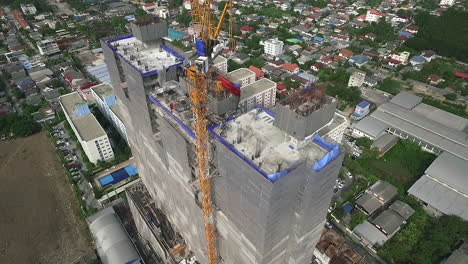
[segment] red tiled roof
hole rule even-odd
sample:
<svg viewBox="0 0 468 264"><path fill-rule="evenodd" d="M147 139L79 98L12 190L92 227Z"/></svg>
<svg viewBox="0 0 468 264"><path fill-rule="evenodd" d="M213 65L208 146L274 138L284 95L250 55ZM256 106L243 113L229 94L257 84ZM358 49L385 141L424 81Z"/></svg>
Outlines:
<svg viewBox="0 0 468 264"><path fill-rule="evenodd" d="M401 62L397 60L393 59L388 59L387 62L390 63L397 64L401 64Z"/></svg>
<svg viewBox="0 0 468 264"><path fill-rule="evenodd" d="M386 16L386 14L379 12L378 12L374 10L369 10L371 14L381 16Z"/></svg>
<svg viewBox="0 0 468 264"><path fill-rule="evenodd" d="M340 55L341 54L344 56L348 57L348 58L354 55L355 54L351 51L347 49L343 49L340 51Z"/></svg>
<svg viewBox="0 0 468 264"><path fill-rule="evenodd" d="M29 25L24 18L20 10L15 9L15 10L12 11L15 18L19 25L23 28L28 28L29 26Z"/></svg>
<svg viewBox="0 0 468 264"><path fill-rule="evenodd" d="M431 74L430 76L429 74L428 80L433 81L437 81L441 79L441 77L435 74Z"/></svg>
<svg viewBox="0 0 468 264"><path fill-rule="evenodd" d="M241 27L240 30L243 31L255 31L255 28L247 25L245 25Z"/></svg>
<svg viewBox="0 0 468 264"><path fill-rule="evenodd" d="M298 65L294 63L295 64L290 63L286 63L282 65L282 69L284 69L290 72L294 72L295 70L299 68L299 66Z"/></svg>
<svg viewBox="0 0 468 264"><path fill-rule="evenodd" d="M151 7L156 5L156 3L154 2L150 3L148 3L143 6L145 7Z"/></svg>
<svg viewBox="0 0 468 264"><path fill-rule="evenodd" d="M248 69L255 73L256 77L258 78L263 76L264 74L262 70L252 65L251 64Z"/></svg>
<svg viewBox="0 0 468 264"><path fill-rule="evenodd" d="M276 88L280 91L286 90L287 89L286 85L283 84L279 82L276 83Z"/></svg>
<svg viewBox="0 0 468 264"><path fill-rule="evenodd" d="M87 82L81 86L80 89L81 90L86 90L96 85L95 83Z"/></svg>

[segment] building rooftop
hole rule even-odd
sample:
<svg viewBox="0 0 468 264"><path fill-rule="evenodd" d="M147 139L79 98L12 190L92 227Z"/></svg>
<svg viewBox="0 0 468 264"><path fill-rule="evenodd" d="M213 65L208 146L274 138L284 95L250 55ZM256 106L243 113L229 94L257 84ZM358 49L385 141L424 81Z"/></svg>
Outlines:
<svg viewBox="0 0 468 264"><path fill-rule="evenodd" d="M363 195L356 200L356 204L362 208L369 214L371 215L372 214L379 208L384 204L376 198L376 197L371 194L366 192L367 193L363 193Z"/></svg>
<svg viewBox="0 0 468 264"><path fill-rule="evenodd" d="M468 220L468 178L466 177L468 169L468 161L464 160L446 152L444 152L430 165L423 176L407 191L414 196L440 211L446 214L454 214Z"/></svg>
<svg viewBox="0 0 468 264"><path fill-rule="evenodd" d="M140 257L127 233L115 213L112 207L108 207L89 217L88 218L89 227L95 241L97 251L102 262L103 263L129 263L139 259Z"/></svg>
<svg viewBox="0 0 468 264"><path fill-rule="evenodd" d="M113 96L113 88L108 84L100 84L95 86L94 86L91 88L97 95L103 99L108 96Z"/></svg>
<svg viewBox="0 0 468 264"><path fill-rule="evenodd" d="M390 210L385 210L380 214L373 220L372 221L376 226L389 236L391 235L398 230L401 225L403 224L404 220L402 217Z"/></svg>
<svg viewBox="0 0 468 264"><path fill-rule="evenodd" d="M371 116L367 116L358 122L354 127L356 129L364 132L370 136L374 138L376 138L380 135L388 128L388 124L385 123Z"/></svg>
<svg viewBox="0 0 468 264"><path fill-rule="evenodd" d="M276 83L266 78L264 78L242 88L240 99L240 101L244 100L271 88L276 88Z"/></svg>
<svg viewBox="0 0 468 264"><path fill-rule="evenodd" d="M462 245L451 254L446 260L441 263L445 264L451 264L468 263L468 242L465 241Z"/></svg>
<svg viewBox="0 0 468 264"><path fill-rule="evenodd" d="M219 135L229 144L243 155L259 168L268 174L275 173L293 167L307 160L313 161L317 161L326 155L327 151L310 140L306 145L299 147L295 147L294 139L273 125L274 118L265 112L260 112L255 109L234 119L214 129L214 132Z"/></svg>
<svg viewBox="0 0 468 264"><path fill-rule="evenodd" d="M399 215L405 220L406 220L416 211L407 204L399 200L398 200L394 202L389 208Z"/></svg>
<svg viewBox="0 0 468 264"><path fill-rule="evenodd" d="M255 73L252 71L246 68L239 68L239 69L229 72L226 77L232 82L236 84L240 84L241 82L240 80L249 76L253 75L254 81L255 79Z"/></svg>
<svg viewBox="0 0 468 264"><path fill-rule="evenodd" d="M182 63L182 57L163 45L147 45L131 35L127 37L115 39L108 42L109 46L121 57L131 64L135 68L142 73L149 73Z"/></svg>
<svg viewBox="0 0 468 264"><path fill-rule="evenodd" d="M411 93L407 92L401 92L398 94L390 100L390 102L409 110L413 109L414 107L422 102L422 98Z"/></svg>
<svg viewBox="0 0 468 264"><path fill-rule="evenodd" d="M390 102L382 105L375 111L371 115L372 117L381 121L406 133L441 149L449 152L464 159L468 160L468 134L464 132L448 127L433 120L415 111L411 111L405 108Z"/></svg>
<svg viewBox="0 0 468 264"><path fill-rule="evenodd" d="M379 197L384 203L386 203L396 196L397 192L397 188L389 183L385 181L379 180L370 187L367 191L375 196Z"/></svg>
<svg viewBox="0 0 468 264"><path fill-rule="evenodd" d="M463 131L468 134L468 119L458 116L440 109L423 103L422 103L414 107L412 111L418 113L423 116L429 119L439 123L448 127L459 131Z"/></svg>
<svg viewBox="0 0 468 264"><path fill-rule="evenodd" d="M355 233L368 243L368 244L373 245L383 245L388 238L382 232L369 222L368 221L364 221L364 222L360 224L354 228L353 233Z"/></svg>
<svg viewBox="0 0 468 264"><path fill-rule="evenodd" d="M67 114L70 118L81 139L85 141L89 141L102 136L106 135L104 130L96 119L93 114L90 113L87 105L77 92L72 93L68 94L58 97L63 107Z"/></svg>

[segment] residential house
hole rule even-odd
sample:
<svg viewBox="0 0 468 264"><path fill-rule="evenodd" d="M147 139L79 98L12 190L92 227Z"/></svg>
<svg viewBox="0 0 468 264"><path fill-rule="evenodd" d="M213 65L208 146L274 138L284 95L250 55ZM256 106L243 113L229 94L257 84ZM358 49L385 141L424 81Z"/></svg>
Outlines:
<svg viewBox="0 0 468 264"><path fill-rule="evenodd" d="M367 56L361 55L354 55L349 59L349 63L352 65L356 66L360 68L361 67L367 63L368 63L369 59Z"/></svg>
<svg viewBox="0 0 468 264"><path fill-rule="evenodd" d="M314 70L312 71L317 72L324 67L325 67L325 64L318 62L316 63L311 66L311 70Z"/></svg>
<svg viewBox="0 0 468 264"><path fill-rule="evenodd" d="M247 54L243 53L238 53L234 55L233 61L234 61L239 64L243 64L249 60L250 58L251 57Z"/></svg>
<svg viewBox="0 0 468 264"><path fill-rule="evenodd" d="M410 64L413 66L423 64L427 62L425 58L422 56L413 56L410 60Z"/></svg>
<svg viewBox="0 0 468 264"><path fill-rule="evenodd" d="M256 80L260 80L260 79L264 78L264 72L260 69L252 65L248 67L248 69L253 72L255 73L256 79Z"/></svg>
<svg viewBox="0 0 468 264"><path fill-rule="evenodd" d="M370 9L369 9L366 14L365 21L372 22L380 22L378 21L382 18L385 18L386 15L383 13Z"/></svg>
<svg viewBox="0 0 468 264"><path fill-rule="evenodd" d="M292 74L294 74L298 73L300 68L299 67L297 64L293 63L286 63L282 65L281 68L287 71Z"/></svg>
<svg viewBox="0 0 468 264"><path fill-rule="evenodd" d="M429 62L433 59L436 58L436 53L434 51L430 50L424 50L421 55L421 56L425 58L427 62Z"/></svg>
<svg viewBox="0 0 468 264"><path fill-rule="evenodd" d="M427 81L430 85L436 86L445 81L441 76L434 74L432 74L428 76Z"/></svg>
<svg viewBox="0 0 468 264"><path fill-rule="evenodd" d="M348 83L348 87L361 87L364 83L366 72L359 70L354 70L350 76Z"/></svg>
<svg viewBox="0 0 468 264"><path fill-rule="evenodd" d="M339 56L346 59L347 60L349 60L354 54L353 52L347 49L344 49L340 50L340 51L338 55Z"/></svg>

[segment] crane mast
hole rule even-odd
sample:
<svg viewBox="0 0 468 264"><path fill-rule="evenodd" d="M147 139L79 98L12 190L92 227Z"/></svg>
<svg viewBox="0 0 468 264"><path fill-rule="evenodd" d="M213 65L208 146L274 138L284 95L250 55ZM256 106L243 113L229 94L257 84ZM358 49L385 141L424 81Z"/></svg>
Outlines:
<svg viewBox="0 0 468 264"><path fill-rule="evenodd" d="M211 9L211 0L191 0L192 24L194 28L195 34L198 58L196 60L194 65L189 66L186 70L186 74L189 85L189 96L194 119L193 123L195 135L195 144L197 160L197 166L196 170L201 189L204 224L208 264L216 264L217 260L215 229L212 200L211 195L211 182L209 176L209 139L207 127L207 98L208 86L212 84L208 73L211 65L211 54L215 45L218 43L218 37L227 11L230 10L230 35L231 48L233 47L232 34L232 0L228 1L224 8L217 25L212 24L215 17Z"/></svg>

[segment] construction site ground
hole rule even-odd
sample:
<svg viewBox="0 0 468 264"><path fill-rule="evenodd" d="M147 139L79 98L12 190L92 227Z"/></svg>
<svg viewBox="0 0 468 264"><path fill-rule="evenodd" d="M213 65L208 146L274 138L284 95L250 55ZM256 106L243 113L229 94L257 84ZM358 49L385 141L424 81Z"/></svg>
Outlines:
<svg viewBox="0 0 468 264"><path fill-rule="evenodd" d="M87 254L92 249L90 236L85 223L80 219L77 213L79 208L54 148L52 141L47 137L45 131L30 137L6 141L0 141L0 233L0 263L71 263L83 254Z"/></svg>

